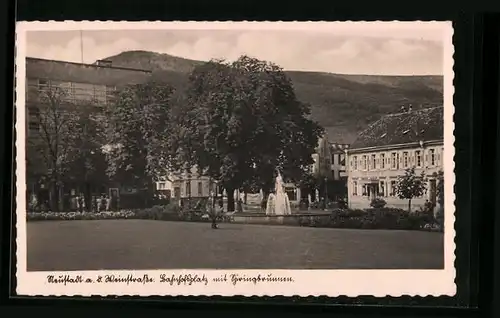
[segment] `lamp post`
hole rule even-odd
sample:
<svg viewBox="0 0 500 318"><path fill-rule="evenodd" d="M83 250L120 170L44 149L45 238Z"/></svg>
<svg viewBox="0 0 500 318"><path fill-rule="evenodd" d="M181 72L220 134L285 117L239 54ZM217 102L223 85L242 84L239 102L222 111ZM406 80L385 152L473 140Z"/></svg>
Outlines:
<svg viewBox="0 0 500 318"><path fill-rule="evenodd" d="M324 202L325 206L324 208L326 209L327 207L328 197L328 193L327 182L328 178L326 177L324 178L325 184L325 195L324 199L325 198Z"/></svg>

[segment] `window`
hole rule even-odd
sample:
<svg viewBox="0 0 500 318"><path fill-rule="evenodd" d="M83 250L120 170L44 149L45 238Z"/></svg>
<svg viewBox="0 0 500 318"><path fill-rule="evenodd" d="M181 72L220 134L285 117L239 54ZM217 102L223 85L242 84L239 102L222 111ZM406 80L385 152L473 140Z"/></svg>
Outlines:
<svg viewBox="0 0 500 318"><path fill-rule="evenodd" d="M356 181L353 181L353 195L356 196L357 196L357 186L358 186Z"/></svg>
<svg viewBox="0 0 500 318"><path fill-rule="evenodd" d="M186 181L186 196L191 196L191 183L190 181Z"/></svg>
<svg viewBox="0 0 500 318"><path fill-rule="evenodd" d="M28 116L34 118L38 118L39 115L40 117L40 111L38 107L29 107L28 110Z"/></svg>
<svg viewBox="0 0 500 318"><path fill-rule="evenodd" d="M380 185L379 188L380 186L379 195L381 196L385 196L385 181L380 181Z"/></svg>
<svg viewBox="0 0 500 318"><path fill-rule="evenodd" d="M403 167L406 168L408 167L409 163L408 152L403 152Z"/></svg>
<svg viewBox="0 0 500 318"><path fill-rule="evenodd" d="M76 83L72 83L72 89L75 101L84 102L91 102L95 100L94 84L80 83L78 83L74 82Z"/></svg>
<svg viewBox="0 0 500 318"><path fill-rule="evenodd" d="M363 170L367 170L367 157L368 156L364 155L362 157L362 168Z"/></svg>
<svg viewBox="0 0 500 318"><path fill-rule="evenodd" d="M203 191L202 182L198 182L198 195L199 197L203 196Z"/></svg>
<svg viewBox="0 0 500 318"><path fill-rule="evenodd" d="M383 154L380 154L380 167L381 169L385 169L385 154L381 153Z"/></svg>
<svg viewBox="0 0 500 318"><path fill-rule="evenodd" d="M42 87L49 86L49 81L46 79L38 79L38 83L39 87Z"/></svg>
<svg viewBox="0 0 500 318"><path fill-rule="evenodd" d="M49 80L45 79L38 79L37 88L38 93L40 97L46 96L50 88L51 84ZM41 92L41 96L40 94Z"/></svg>
<svg viewBox="0 0 500 318"><path fill-rule="evenodd" d="M353 156L353 170L357 170L358 166L358 161L357 156Z"/></svg>
<svg viewBox="0 0 500 318"><path fill-rule="evenodd" d="M162 182L158 184L158 188L161 190L165 189L166 186L164 182Z"/></svg>
<svg viewBox="0 0 500 318"><path fill-rule="evenodd" d="M396 186L396 181L392 180L394 181L391 181L391 196L396 196L396 190L397 184Z"/></svg>
<svg viewBox="0 0 500 318"><path fill-rule="evenodd" d="M345 164L345 154L340 154L339 157L340 161L339 159L339 162L341 166L345 166L346 162Z"/></svg>
<svg viewBox="0 0 500 318"><path fill-rule="evenodd" d="M420 150L419 150L415 151L416 166L419 167L423 166L422 165L422 155Z"/></svg>
<svg viewBox="0 0 500 318"><path fill-rule="evenodd" d="M40 126L39 122L35 121L29 121L28 125L29 133L35 133L39 132L40 128Z"/></svg>
<svg viewBox="0 0 500 318"><path fill-rule="evenodd" d="M105 105L107 100L107 90L106 86L102 85L94 85L94 100L97 104L98 105Z"/></svg>
<svg viewBox="0 0 500 318"><path fill-rule="evenodd" d="M397 157L395 152L391 153L391 168L394 169L396 168L396 165Z"/></svg>
<svg viewBox="0 0 500 318"><path fill-rule="evenodd" d="M374 154L372 154L371 157L372 168L375 169L376 169L377 165L376 164L376 155Z"/></svg>
<svg viewBox="0 0 500 318"><path fill-rule="evenodd" d="M435 165L435 151L434 149L430 149L429 151L430 155L430 165L433 166Z"/></svg>

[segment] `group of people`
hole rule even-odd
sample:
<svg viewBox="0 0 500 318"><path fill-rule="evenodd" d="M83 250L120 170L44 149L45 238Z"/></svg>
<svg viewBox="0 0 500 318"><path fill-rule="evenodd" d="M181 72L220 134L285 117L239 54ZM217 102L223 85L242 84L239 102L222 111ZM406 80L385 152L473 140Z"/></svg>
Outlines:
<svg viewBox="0 0 500 318"><path fill-rule="evenodd" d="M103 194L100 196L92 196L91 203L91 211L96 212L109 211L113 208L114 204L107 194ZM71 210L76 211L82 212L86 210L85 198L83 194L79 194L70 199L71 205Z"/></svg>

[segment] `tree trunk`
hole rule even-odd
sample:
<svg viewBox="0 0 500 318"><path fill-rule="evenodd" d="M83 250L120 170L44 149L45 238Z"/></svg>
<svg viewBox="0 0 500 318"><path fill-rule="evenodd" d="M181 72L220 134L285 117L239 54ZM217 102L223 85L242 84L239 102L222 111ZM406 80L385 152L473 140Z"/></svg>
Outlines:
<svg viewBox="0 0 500 318"><path fill-rule="evenodd" d="M244 195L244 204L247 205L247 193L245 190Z"/></svg>
<svg viewBox="0 0 500 318"><path fill-rule="evenodd" d="M58 192L58 211L63 212L64 212L64 185L60 184L57 186Z"/></svg>
<svg viewBox="0 0 500 318"><path fill-rule="evenodd" d="M49 203L50 201L50 205L49 209L53 212L59 212L59 199L60 201L59 194L59 190L56 182L52 182L49 193L50 198Z"/></svg>
<svg viewBox="0 0 500 318"><path fill-rule="evenodd" d="M261 208L263 211L264 212L265 212L269 195L270 194L270 190L267 188L262 188L262 193Z"/></svg>
<svg viewBox="0 0 500 318"><path fill-rule="evenodd" d="M409 199L408 204L408 211L410 215L411 212L411 199Z"/></svg>
<svg viewBox="0 0 500 318"><path fill-rule="evenodd" d="M227 212L231 212L235 211L235 206L234 193L234 189L226 188L227 196Z"/></svg>
<svg viewBox="0 0 500 318"><path fill-rule="evenodd" d="M85 182L84 188L83 190L85 206L85 210L88 212L92 212L92 198L91 194L90 185L88 182Z"/></svg>
<svg viewBox="0 0 500 318"><path fill-rule="evenodd" d="M54 206L54 202L56 202L55 195L55 188L52 182L49 187L48 196L49 194L48 202L48 206L46 207L47 211L51 211L53 212L55 211Z"/></svg>

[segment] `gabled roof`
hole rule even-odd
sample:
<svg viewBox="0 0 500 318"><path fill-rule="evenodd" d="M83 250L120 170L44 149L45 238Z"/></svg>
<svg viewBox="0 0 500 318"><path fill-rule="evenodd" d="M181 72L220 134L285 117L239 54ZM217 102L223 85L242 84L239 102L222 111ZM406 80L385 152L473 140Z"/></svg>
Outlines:
<svg viewBox="0 0 500 318"><path fill-rule="evenodd" d="M360 133L355 141L349 149L355 149L403 144L423 141L442 140L444 127L443 107L435 107L394 114L385 115L377 121L370 125L367 129Z"/></svg>

